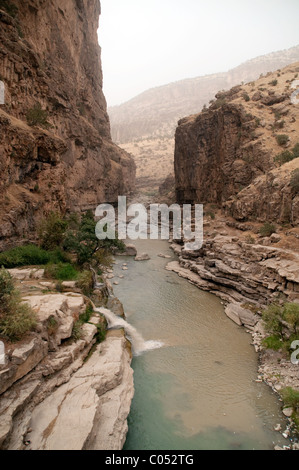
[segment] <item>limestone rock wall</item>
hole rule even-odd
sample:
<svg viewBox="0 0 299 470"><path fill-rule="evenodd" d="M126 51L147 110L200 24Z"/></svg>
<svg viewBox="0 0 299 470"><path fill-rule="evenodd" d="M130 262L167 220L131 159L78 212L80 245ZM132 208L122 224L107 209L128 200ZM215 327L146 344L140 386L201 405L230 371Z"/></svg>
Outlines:
<svg viewBox="0 0 299 470"><path fill-rule="evenodd" d="M299 146L299 104L292 98L298 82L299 63L295 63L283 69L265 76L254 82L241 86L237 86L226 92L219 92L210 107L198 114L180 120L176 132L175 162L176 196L179 203L212 203L224 208L226 215L241 221L272 222L298 224L298 192L291 184L293 172L299 168L298 150ZM289 162L278 158L293 158Z"/></svg>
<svg viewBox="0 0 299 470"><path fill-rule="evenodd" d="M100 202L116 202L118 195L128 194L134 189L135 175L135 165L131 156L112 143L110 135L110 125L102 88L101 54L97 34L100 5L98 0L83 2L79 0L54 1L36 0L15 3L16 9L0 9L0 78L5 86L5 104L0 106L0 163L1 167L0 208L1 225L0 238L0 249L32 235L37 221L48 210L81 211L95 208ZM39 123L34 127L29 127L26 121L28 112L38 106L44 111L49 125L45 127Z"/></svg>
<svg viewBox="0 0 299 470"><path fill-rule="evenodd" d="M23 299L36 312L37 322L35 330L25 335L22 340L14 343L5 340L5 363L0 365L0 449L21 450L27 449L40 450L122 450L128 429L127 420L134 392L131 345L126 338L123 330L108 330L105 341L98 343L98 330L104 328L105 323L103 317L95 310L87 323L81 324L79 336L73 335L74 327L90 302L82 293L72 291L61 293L55 293L51 282L44 278L44 269L29 268L10 270L11 275L15 278L23 295ZM123 307L116 298L107 297L107 288L105 284L95 295L99 302L103 297L115 312Z"/></svg>
<svg viewBox="0 0 299 470"><path fill-rule="evenodd" d="M255 124L251 116L247 115L242 106L230 102L216 109L212 108L198 115L183 119L179 123L176 133L175 164L176 188L177 200L181 203L187 202L214 203L221 203L239 192L241 186L247 186L255 177L264 172L269 165L270 160L269 155L263 153L259 142L252 141L252 133ZM241 158L245 150L251 154L252 164L248 164Z"/></svg>

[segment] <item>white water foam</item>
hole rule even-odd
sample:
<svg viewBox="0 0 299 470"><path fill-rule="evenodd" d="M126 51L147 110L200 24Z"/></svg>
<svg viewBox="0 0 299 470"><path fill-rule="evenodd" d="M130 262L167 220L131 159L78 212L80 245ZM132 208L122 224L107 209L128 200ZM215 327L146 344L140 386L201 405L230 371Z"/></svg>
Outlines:
<svg viewBox="0 0 299 470"><path fill-rule="evenodd" d="M130 324L124 319L116 315L108 309L100 308L95 310L103 315L104 315L108 323L108 327L111 329L118 327L124 328L127 336L131 343L134 356L138 356L147 351L158 349L164 346L164 342L154 340L150 340L146 341L138 331Z"/></svg>

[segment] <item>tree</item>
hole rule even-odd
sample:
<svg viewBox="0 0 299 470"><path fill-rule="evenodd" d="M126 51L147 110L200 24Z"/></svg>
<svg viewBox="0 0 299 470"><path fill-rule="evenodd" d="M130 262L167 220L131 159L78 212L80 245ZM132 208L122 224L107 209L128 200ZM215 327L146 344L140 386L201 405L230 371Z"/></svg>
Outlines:
<svg viewBox="0 0 299 470"><path fill-rule="evenodd" d="M293 331L296 336L298 331L299 325L299 304L295 303L287 303L284 305L283 316L283 317L293 330Z"/></svg>
<svg viewBox="0 0 299 470"><path fill-rule="evenodd" d="M284 339L284 334L283 332L284 328L283 311L283 307L280 306L275 304L272 304L264 311L262 317L264 321L266 329L271 333L275 335L279 335L282 340Z"/></svg>
<svg viewBox="0 0 299 470"><path fill-rule="evenodd" d="M41 248L47 250L51 250L61 246L62 244L67 226L67 222L61 218L61 215L57 212L51 212L47 217L42 220L38 228L38 235Z"/></svg>

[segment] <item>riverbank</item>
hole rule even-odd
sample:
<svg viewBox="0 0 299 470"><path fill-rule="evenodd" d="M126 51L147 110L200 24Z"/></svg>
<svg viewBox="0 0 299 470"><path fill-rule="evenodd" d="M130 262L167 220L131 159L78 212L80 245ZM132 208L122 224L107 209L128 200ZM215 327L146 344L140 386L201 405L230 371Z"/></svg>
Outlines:
<svg viewBox="0 0 299 470"><path fill-rule="evenodd" d="M165 270L167 263L176 260L167 241L139 240L135 242L138 253L147 253L150 259L139 263L132 258L117 258L110 281L114 285L115 293L124 305L128 321L148 342L153 340L163 343L162 347L133 358L135 393L129 417L129 431L124 450L159 449L273 449L275 445L287 446L291 443L274 430L278 423L284 431L288 423L281 411L281 405L276 394L263 383L257 381L258 360L250 337L224 314L224 307L219 298L192 285L171 272Z"/></svg>
<svg viewBox="0 0 299 470"><path fill-rule="evenodd" d="M34 332L27 334L20 343L5 343L6 364L0 367L0 412L1 416L0 431L0 448L8 450L82 450L121 450L125 442L127 431L127 418L134 393L133 372L131 365L132 356L130 346L122 330L108 332L104 341L103 336L106 326L104 317L90 307L90 300L77 288L75 282L64 282L59 286L60 292L55 289L56 282L44 278L44 270L35 268L10 270L24 299L37 314L37 326ZM119 314L122 309L120 302L116 299L111 288L104 283L93 291L92 299L96 306L107 306Z"/></svg>
<svg viewBox="0 0 299 470"><path fill-rule="evenodd" d="M202 249L197 252L185 252L181 244L171 242L170 247L178 255L178 261L169 262L166 269L174 272L199 288L211 292L221 298L226 307L225 311L228 317L238 325L245 327L247 332L252 335L252 343L259 358L259 365L257 381L264 382L268 385L281 397L281 391L288 387L299 391L299 364L293 364L287 354L281 350L275 351L264 347L263 340L267 335L261 317L263 309L270 303L299 302L299 268L296 237L296 229L289 236L276 234L271 238L257 237L253 227L243 226L238 228L225 219L205 223L205 240ZM289 419L289 425L285 431L279 428L285 436L294 435L294 448L298 450L298 431L292 418L295 418L294 411L286 404L284 412ZM287 238L294 240L293 250L285 247Z"/></svg>

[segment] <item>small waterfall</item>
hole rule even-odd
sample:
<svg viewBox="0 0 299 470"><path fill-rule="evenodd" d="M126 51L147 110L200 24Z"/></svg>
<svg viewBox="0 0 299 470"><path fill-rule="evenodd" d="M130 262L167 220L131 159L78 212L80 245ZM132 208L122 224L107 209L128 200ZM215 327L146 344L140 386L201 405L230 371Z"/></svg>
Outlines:
<svg viewBox="0 0 299 470"><path fill-rule="evenodd" d="M136 357L147 351L161 348L164 344L160 341L150 340L146 341L138 331L124 319L116 315L108 309L102 308L95 309L95 310L105 316L108 323L108 327L112 329L118 327L124 328L126 334L132 345L133 353Z"/></svg>

